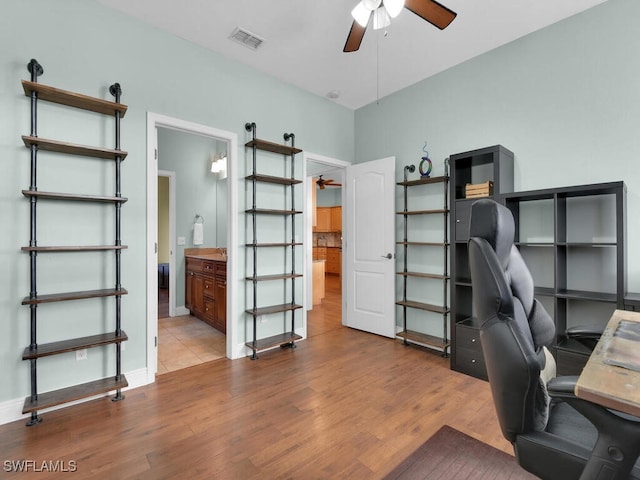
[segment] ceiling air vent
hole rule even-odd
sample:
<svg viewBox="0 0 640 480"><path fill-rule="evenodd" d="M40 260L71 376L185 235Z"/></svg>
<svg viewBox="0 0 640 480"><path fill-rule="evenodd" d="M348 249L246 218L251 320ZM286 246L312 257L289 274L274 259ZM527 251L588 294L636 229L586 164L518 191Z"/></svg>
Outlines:
<svg viewBox="0 0 640 480"><path fill-rule="evenodd" d="M264 40L256 35L244 29L237 27L231 34L229 38L234 41L243 45L253 50L257 50L262 44Z"/></svg>

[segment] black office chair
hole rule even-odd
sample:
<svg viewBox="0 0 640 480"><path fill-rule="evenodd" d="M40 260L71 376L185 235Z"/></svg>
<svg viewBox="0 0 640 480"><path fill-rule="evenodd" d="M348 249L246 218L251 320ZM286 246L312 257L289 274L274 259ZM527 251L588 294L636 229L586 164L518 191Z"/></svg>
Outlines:
<svg viewBox="0 0 640 480"><path fill-rule="evenodd" d="M553 343L556 334L553 321L535 297L532 277L518 250L514 245L514 223L512 214L507 208L489 199L480 199L473 204L471 212L469 259L473 291L473 301L480 326L480 338L493 398L503 436L513 444L516 457L521 467L543 479L600 479L605 480L640 479L640 419L611 410L575 397L574 388L577 377L555 377L555 360L547 348Z"/></svg>

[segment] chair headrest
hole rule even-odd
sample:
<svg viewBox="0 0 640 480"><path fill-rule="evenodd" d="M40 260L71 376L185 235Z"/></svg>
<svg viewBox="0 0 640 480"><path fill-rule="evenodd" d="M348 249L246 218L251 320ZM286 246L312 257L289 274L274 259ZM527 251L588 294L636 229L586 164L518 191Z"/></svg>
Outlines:
<svg viewBox="0 0 640 480"><path fill-rule="evenodd" d="M483 238L491 245L503 267L508 266L509 258L514 239L515 226L513 216L510 210L494 201L489 199L480 199L473 203L471 210L470 237L478 237Z"/></svg>

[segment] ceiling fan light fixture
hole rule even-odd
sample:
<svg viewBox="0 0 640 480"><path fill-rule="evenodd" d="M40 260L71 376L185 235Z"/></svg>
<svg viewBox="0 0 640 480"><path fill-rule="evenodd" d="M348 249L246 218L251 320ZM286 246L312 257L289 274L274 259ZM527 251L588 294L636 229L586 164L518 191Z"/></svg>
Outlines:
<svg viewBox="0 0 640 480"><path fill-rule="evenodd" d="M384 6L388 14L392 18L396 18L401 12L404 7L405 1L403 0L384 0Z"/></svg>
<svg viewBox="0 0 640 480"><path fill-rule="evenodd" d="M370 11L373 11L380 7L382 0L362 0L361 2L365 8L366 8Z"/></svg>
<svg viewBox="0 0 640 480"><path fill-rule="evenodd" d="M374 30L382 29L390 25L391 21L390 17L385 7L380 7L374 11L373 26Z"/></svg>
<svg viewBox="0 0 640 480"><path fill-rule="evenodd" d="M360 26L365 27L367 26L372 11L368 9L361 0L352 11L351 14L354 19Z"/></svg>

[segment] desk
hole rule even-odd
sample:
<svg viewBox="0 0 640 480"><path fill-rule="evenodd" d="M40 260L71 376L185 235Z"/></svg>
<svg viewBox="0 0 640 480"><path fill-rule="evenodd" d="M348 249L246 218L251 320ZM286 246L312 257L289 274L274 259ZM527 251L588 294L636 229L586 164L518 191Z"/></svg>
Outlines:
<svg viewBox="0 0 640 480"><path fill-rule="evenodd" d="M595 349L592 353L575 386L575 393L577 397L602 405L609 408L640 417L640 372L606 363L607 354L616 330L622 320L640 324L640 312L616 310L613 314ZM640 349L640 342L632 342L637 344L637 348Z"/></svg>

